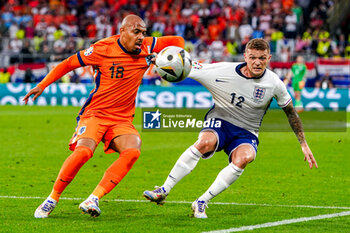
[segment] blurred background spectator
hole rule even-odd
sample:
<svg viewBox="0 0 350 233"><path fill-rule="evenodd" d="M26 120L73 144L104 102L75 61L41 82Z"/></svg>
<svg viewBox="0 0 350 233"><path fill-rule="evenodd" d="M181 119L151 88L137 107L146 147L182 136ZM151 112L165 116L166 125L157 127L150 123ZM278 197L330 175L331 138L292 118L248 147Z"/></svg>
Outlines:
<svg viewBox="0 0 350 233"><path fill-rule="evenodd" d="M5 67L1 70L0 71L0 83L4 84L10 82L11 78L11 75L8 71L6 67Z"/></svg>
<svg viewBox="0 0 350 233"><path fill-rule="evenodd" d="M60 61L79 50L89 47L91 43L103 38L119 33L122 18L128 14L132 13L140 15L148 25L148 34L153 36L172 35L178 35L184 37L190 44L190 53L200 60L206 62L229 61L242 61L242 54L248 41L253 38L264 38L270 43L273 56L271 61L281 61L288 62L292 61L299 55L303 55L307 62L316 62L317 58L350 58L350 28L348 22L350 17L349 9L343 9L344 17L332 22L328 19L334 14L335 4L343 4L347 0L247 0L243 1L235 0L152 0L128 1L92 0L78 1L13 0L9 1L1 1L0 10L0 66L7 66L23 63Z"/></svg>

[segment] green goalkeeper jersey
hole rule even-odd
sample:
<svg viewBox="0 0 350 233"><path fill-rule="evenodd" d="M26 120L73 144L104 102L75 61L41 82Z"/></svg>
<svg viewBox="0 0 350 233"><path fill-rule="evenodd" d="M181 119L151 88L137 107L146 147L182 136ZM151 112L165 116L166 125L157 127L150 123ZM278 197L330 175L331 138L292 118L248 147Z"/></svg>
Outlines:
<svg viewBox="0 0 350 233"><path fill-rule="evenodd" d="M291 69L292 71L293 76L292 81L292 86L295 91L301 91L299 84L302 81L306 74L307 70L307 68L305 64L300 64L294 63L296 64L293 64Z"/></svg>

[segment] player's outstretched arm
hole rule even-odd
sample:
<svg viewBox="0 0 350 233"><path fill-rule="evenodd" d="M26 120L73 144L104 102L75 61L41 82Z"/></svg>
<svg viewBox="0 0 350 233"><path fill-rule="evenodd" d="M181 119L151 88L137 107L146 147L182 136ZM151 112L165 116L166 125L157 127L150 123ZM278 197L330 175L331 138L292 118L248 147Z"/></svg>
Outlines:
<svg viewBox="0 0 350 233"><path fill-rule="evenodd" d="M285 107L283 109L288 119L290 125L296 135L298 140L300 144L305 157L304 156L304 161L308 161L311 170L314 165L317 169L318 167L317 163L305 139L304 131L303 130L302 123L296 111L293 106L292 102Z"/></svg>
<svg viewBox="0 0 350 233"><path fill-rule="evenodd" d="M157 42L155 47L153 50L153 52L159 53L163 48L170 46L177 46L183 48L185 43L183 38L179 36L162 36L157 39Z"/></svg>
<svg viewBox="0 0 350 233"><path fill-rule="evenodd" d="M51 70L43 80L35 87L28 92L23 99L26 105L28 101L30 96L34 94L33 101L42 94L43 90L48 86L59 79L64 75L69 72L77 68L82 66L79 61L77 55L75 54L66 59L59 64Z"/></svg>
<svg viewBox="0 0 350 233"><path fill-rule="evenodd" d="M30 96L33 95L34 95L33 100L34 101L42 94L43 90L43 89L37 86L35 87L28 92L23 99L23 100L25 103L26 104L27 104Z"/></svg>

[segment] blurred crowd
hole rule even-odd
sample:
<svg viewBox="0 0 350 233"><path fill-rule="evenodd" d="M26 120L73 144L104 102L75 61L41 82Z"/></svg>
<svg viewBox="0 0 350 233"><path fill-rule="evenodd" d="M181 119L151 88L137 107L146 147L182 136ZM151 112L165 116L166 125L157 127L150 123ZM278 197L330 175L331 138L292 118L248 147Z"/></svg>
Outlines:
<svg viewBox="0 0 350 233"><path fill-rule="evenodd" d="M315 54L320 57L343 57L350 58L350 40L349 33L346 28L341 28L332 34L327 29L326 19L334 4L334 0L181 0L65 0L61 1L55 0L9 0L1 1L0 36L0 51L5 54L10 54L8 64L35 62L45 62L60 61L68 55L85 48L95 41L118 33L123 17L131 13L140 15L145 21L148 26L148 32L150 36L178 35L184 37L186 41L186 48L193 57L204 62L209 62L223 60L232 60L243 51L247 42L253 38L264 38L270 42L273 54L279 61L291 61L297 53Z"/></svg>

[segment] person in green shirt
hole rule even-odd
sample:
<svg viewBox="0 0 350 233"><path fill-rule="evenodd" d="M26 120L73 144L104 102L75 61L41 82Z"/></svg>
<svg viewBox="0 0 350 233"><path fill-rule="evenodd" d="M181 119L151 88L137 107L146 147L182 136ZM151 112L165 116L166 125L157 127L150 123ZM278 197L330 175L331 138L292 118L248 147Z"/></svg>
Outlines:
<svg viewBox="0 0 350 233"><path fill-rule="evenodd" d="M295 105L296 110L300 112L303 111L303 104L301 100L301 92L305 85L305 79L307 72L307 68L304 62L304 58L301 56L297 56L296 61L292 66L290 71L288 72L284 81L284 83L287 85L290 81L292 77L292 87L294 91Z"/></svg>

